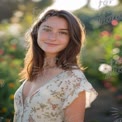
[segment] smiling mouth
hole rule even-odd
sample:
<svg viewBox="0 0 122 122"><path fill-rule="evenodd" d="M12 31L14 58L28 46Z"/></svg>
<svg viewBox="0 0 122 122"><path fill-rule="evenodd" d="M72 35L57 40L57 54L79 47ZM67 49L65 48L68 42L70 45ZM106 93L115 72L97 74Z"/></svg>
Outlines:
<svg viewBox="0 0 122 122"><path fill-rule="evenodd" d="M57 46L58 44L46 43L45 41L45 44L52 46Z"/></svg>

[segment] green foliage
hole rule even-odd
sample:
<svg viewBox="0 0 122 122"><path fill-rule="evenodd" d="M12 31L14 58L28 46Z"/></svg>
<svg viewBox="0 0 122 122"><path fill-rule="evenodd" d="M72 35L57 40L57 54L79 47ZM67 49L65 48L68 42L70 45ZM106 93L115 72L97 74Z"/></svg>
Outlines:
<svg viewBox="0 0 122 122"><path fill-rule="evenodd" d="M23 64L22 58L24 58L24 54L25 50L19 43L19 39L16 38L9 35L8 38L7 36L3 38L7 38L1 41L0 42L0 101L0 116L3 116L1 117L12 119L14 111L13 106L13 100L15 91L20 84L18 81L19 81L18 76L18 74Z"/></svg>
<svg viewBox="0 0 122 122"><path fill-rule="evenodd" d="M102 87L105 87L110 90L114 92L121 87L121 79L120 75L122 74L122 56L121 58L122 52L122 34L121 36L122 28L122 22L119 22L115 20L111 22L113 27L113 31L109 31L109 28L105 30L97 30L92 32L91 34L87 35L87 38L86 47L84 47L82 55L82 63L89 68L86 69L86 72L91 81L94 83L101 85L102 83ZM103 68L101 69L100 70L100 65ZM105 64L103 67L102 64ZM108 64L109 68L107 66Z"/></svg>

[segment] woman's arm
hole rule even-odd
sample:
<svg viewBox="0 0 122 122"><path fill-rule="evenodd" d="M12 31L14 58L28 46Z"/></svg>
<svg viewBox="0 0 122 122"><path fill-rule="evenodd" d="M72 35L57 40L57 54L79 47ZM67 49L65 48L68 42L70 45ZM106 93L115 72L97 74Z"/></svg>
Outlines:
<svg viewBox="0 0 122 122"><path fill-rule="evenodd" d="M66 108L64 110L65 122L84 122L85 108L85 104L86 100L85 91L82 92L78 94L80 95L74 100L72 104L71 104Z"/></svg>

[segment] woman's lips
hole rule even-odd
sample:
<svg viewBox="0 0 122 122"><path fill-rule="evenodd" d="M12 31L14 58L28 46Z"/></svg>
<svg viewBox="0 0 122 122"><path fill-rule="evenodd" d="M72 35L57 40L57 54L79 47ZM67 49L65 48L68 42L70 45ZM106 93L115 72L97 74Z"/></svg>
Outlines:
<svg viewBox="0 0 122 122"><path fill-rule="evenodd" d="M50 46L57 46L59 44L54 44L45 42L45 44L49 45Z"/></svg>

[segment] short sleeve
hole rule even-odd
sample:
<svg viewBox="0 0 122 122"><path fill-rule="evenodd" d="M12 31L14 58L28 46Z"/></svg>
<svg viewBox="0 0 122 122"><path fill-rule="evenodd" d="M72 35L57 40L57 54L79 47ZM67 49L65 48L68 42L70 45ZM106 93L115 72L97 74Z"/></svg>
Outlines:
<svg viewBox="0 0 122 122"><path fill-rule="evenodd" d="M86 95L86 104L85 108L91 107L90 106L93 101L94 101L98 94L91 84L92 83L89 83L85 76L83 72L79 70L73 70L70 74L69 76L71 77L66 81L65 80L66 86L66 88L65 99L62 107L63 109L70 105L78 96L80 92L85 91Z"/></svg>

